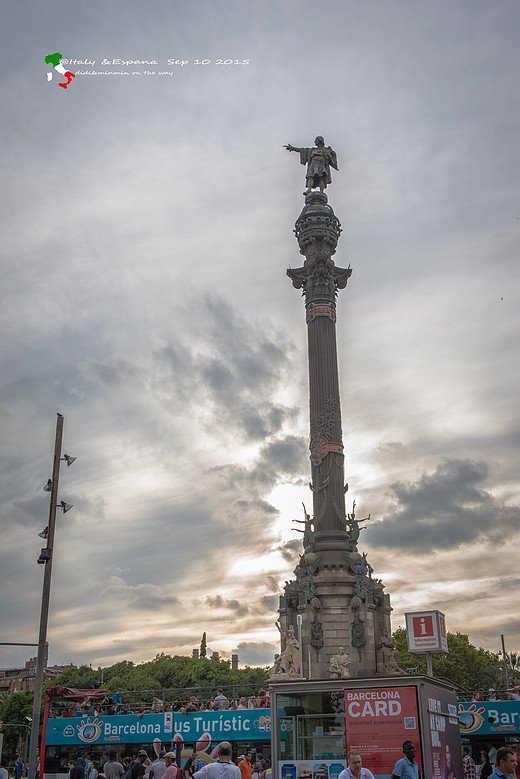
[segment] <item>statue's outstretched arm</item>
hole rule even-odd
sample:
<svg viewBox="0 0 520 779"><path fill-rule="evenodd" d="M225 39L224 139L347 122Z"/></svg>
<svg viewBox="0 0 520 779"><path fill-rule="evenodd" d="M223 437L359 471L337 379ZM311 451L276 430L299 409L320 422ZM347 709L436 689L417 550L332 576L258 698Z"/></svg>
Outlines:
<svg viewBox="0 0 520 779"><path fill-rule="evenodd" d="M289 151L293 151L300 152L301 150L300 148L294 147L290 144L284 146L284 148Z"/></svg>

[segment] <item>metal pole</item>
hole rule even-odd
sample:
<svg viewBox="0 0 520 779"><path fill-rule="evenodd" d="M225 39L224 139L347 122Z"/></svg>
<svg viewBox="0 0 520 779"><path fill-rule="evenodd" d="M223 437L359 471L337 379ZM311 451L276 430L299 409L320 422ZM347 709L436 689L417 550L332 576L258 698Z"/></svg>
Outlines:
<svg viewBox="0 0 520 779"><path fill-rule="evenodd" d="M507 655L505 649L504 635L502 633L501 636L502 652L503 656L505 673L505 686L507 691L509 688L509 678L507 664Z"/></svg>
<svg viewBox="0 0 520 779"><path fill-rule="evenodd" d="M426 653L427 667L427 676L432 677L433 677L432 654L429 652Z"/></svg>
<svg viewBox="0 0 520 779"><path fill-rule="evenodd" d="M27 725L26 724L25 731L24 755L24 762L22 776L25 778L27 775L27 754L28 738L29 726Z"/></svg>
<svg viewBox="0 0 520 779"><path fill-rule="evenodd" d="M41 703L45 662L46 641L50 595L52 564L52 555L54 544L55 521L56 517L60 463L64 417L58 413L57 418L51 491L49 512L47 546L51 553L51 557L45 561L44 568L40 623L33 710L29 757L29 779L36 779L37 756Z"/></svg>
<svg viewBox="0 0 520 779"><path fill-rule="evenodd" d="M302 626L303 618L302 614L297 614L297 627L298 633L299 653L300 675L303 678L305 678L303 672L303 658L302 635Z"/></svg>

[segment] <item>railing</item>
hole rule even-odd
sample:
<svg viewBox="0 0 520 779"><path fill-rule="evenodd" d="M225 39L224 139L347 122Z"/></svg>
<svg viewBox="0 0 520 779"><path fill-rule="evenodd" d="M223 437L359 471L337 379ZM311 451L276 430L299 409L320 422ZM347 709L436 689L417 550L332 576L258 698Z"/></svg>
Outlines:
<svg viewBox="0 0 520 779"><path fill-rule="evenodd" d="M218 704L214 708L237 708L239 704L249 708L267 708L269 704L269 697L266 691L268 683L266 680L265 686L239 684L167 688L150 690L120 691L121 704L114 702L112 697L115 693L101 690L94 696L89 696L86 690L84 701L66 696L59 696L51 699L50 704L49 716L60 716L55 709L65 708L74 709L82 713L85 708L97 709L105 715L134 712L135 713L144 713L148 710L158 713L164 711L193 711L206 710L205 706ZM224 700L214 700L221 689Z"/></svg>

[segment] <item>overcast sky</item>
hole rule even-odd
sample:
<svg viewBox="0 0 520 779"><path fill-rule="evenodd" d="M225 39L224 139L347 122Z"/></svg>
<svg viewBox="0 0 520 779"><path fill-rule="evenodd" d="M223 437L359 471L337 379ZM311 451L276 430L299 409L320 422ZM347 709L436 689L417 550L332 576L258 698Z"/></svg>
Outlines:
<svg viewBox="0 0 520 779"><path fill-rule="evenodd" d="M51 474L56 412L65 415L64 451L79 458L71 468L62 467L59 496L75 506L57 519L49 629L50 661L107 665L122 659L146 661L160 652L190 654L206 630L209 647L227 657L238 648L241 664L270 664L279 639L274 625L280 585L291 576L302 542L291 521L312 505L309 488L307 355L304 303L284 272L302 264L292 227L303 205L305 168L282 145L311 146L318 133L336 150L340 167L327 194L343 228L335 262L354 268L350 283L338 298L338 344L349 507L373 518L359 542L392 598L394 628L404 625L403 612L435 607L446 613L448 630L468 633L472 642L495 651L504 632L508 649L520 649L518 606L520 531L519 419L520 9L517 0L194 0L67 2L6 0L2 28L2 154L1 459L1 617L3 641L37 642L42 580L37 533L47 524L48 495L41 490ZM65 65L76 75L66 90L44 57L57 51L66 59L95 62ZM33 650L1 648L0 667L23 663ZM158 64L102 64L114 60L155 60ZM95 75L91 71L126 71L130 75Z"/></svg>

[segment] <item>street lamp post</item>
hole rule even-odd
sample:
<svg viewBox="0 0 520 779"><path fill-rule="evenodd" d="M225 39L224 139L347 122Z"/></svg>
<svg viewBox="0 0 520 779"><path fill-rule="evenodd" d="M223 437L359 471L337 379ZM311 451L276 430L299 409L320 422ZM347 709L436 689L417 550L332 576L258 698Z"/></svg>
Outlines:
<svg viewBox="0 0 520 779"><path fill-rule="evenodd" d="M504 663L505 679L505 684L506 690L509 689L509 677L507 664L508 662L508 658L506 653L505 646L504 636L505 635L501 634L502 655Z"/></svg>
<svg viewBox="0 0 520 779"><path fill-rule="evenodd" d="M50 494L50 501L47 538L47 554L45 558L38 647L31 734L29 756L29 779L36 779L37 755L41 703L45 662L45 654L50 595L52 564L52 553L54 545L55 522L56 518L61 451L64 419L62 415L58 413L57 418L52 479Z"/></svg>

